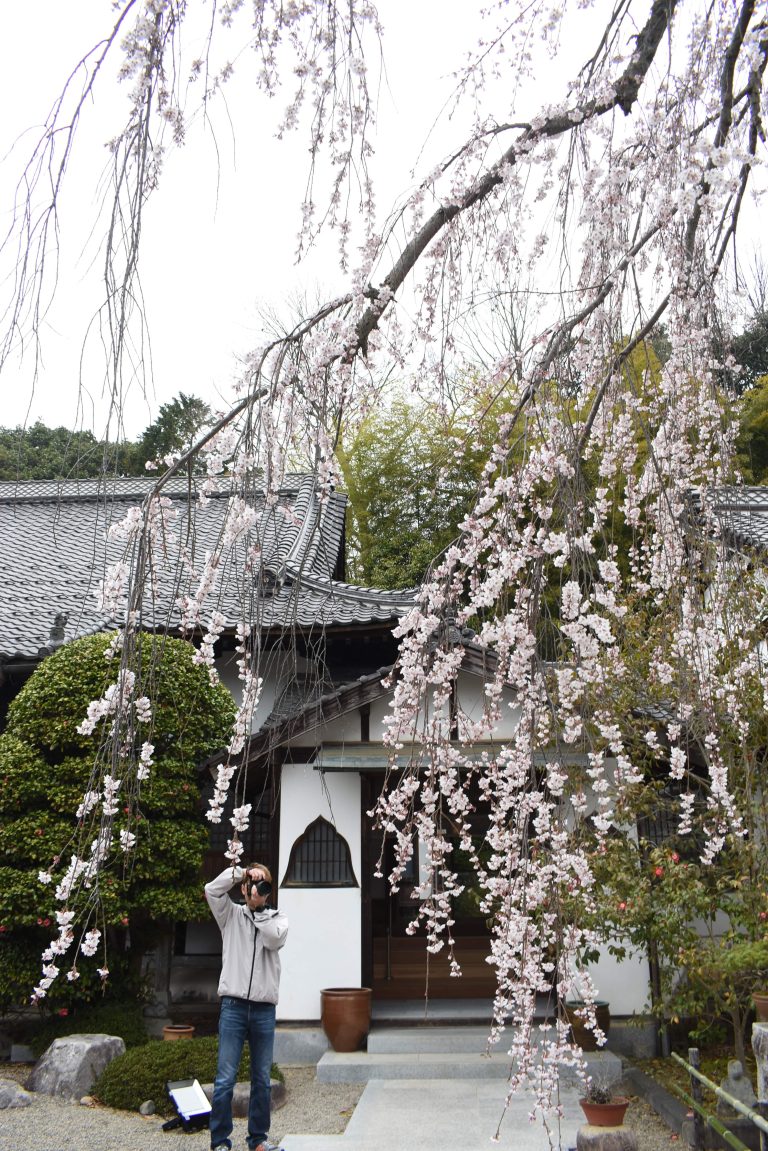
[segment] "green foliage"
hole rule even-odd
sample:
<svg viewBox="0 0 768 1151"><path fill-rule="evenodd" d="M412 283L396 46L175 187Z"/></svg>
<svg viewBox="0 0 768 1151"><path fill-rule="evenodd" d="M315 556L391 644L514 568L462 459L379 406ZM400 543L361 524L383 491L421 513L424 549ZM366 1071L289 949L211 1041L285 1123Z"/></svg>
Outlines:
<svg viewBox="0 0 768 1151"><path fill-rule="evenodd" d="M401 588L418 585L432 561L457 537L459 524L472 507L490 443L477 445L464 440L467 433L457 416L446 416L436 406L400 399L385 410L372 413L337 451L348 501L347 530L351 580L370 586Z"/></svg>
<svg viewBox="0 0 768 1151"><path fill-rule="evenodd" d="M0 428L0 480L12 480L84 478L111 475L144 474L143 461L139 459L135 445L129 442L117 444L97 440L91 432L85 430L73 431L64 427L50 428L39 422L27 428Z"/></svg>
<svg viewBox="0 0 768 1151"><path fill-rule="evenodd" d="M142 464L146 461L160 459L171 453L182 453L190 448L196 440L202 430L212 422L210 407L199 398L181 392L173 400L161 406L157 417L141 436L137 448Z"/></svg>
<svg viewBox="0 0 768 1151"><path fill-rule="evenodd" d="M736 393L740 394L755 386L761 377L768 374L768 312L760 311L752 317L743 331L731 341L729 350L739 366L730 376L728 384Z"/></svg>
<svg viewBox="0 0 768 1151"><path fill-rule="evenodd" d="M139 950L154 944L159 924L179 919L201 919L204 913L198 875L209 836L200 809L197 765L226 742L235 711L233 699L223 686L210 684L206 668L192 663L193 648L189 643L146 635L138 640L134 664L145 694L152 679L153 714L151 725L139 725L137 745L147 739L155 745L154 766L140 796L140 819L129 828L137 835L136 850L126 855L121 852L99 880L106 922L122 930L130 924L132 947ZM42 663L9 708L7 729L0 737L0 936L3 941L32 938L38 955L53 936L56 905L53 887L40 884L37 872L51 868L73 833L75 811L89 787L101 732L85 737L77 732L91 700L99 698L117 675L117 660L104 658L112 637L98 634L66 645ZM0 998L4 1003L25 1000L33 983L24 964L23 979L4 978ZM54 1006L66 987L73 987L61 978L50 993ZM75 987L84 990L83 969ZM115 834L123 827L118 816Z"/></svg>
<svg viewBox="0 0 768 1151"><path fill-rule="evenodd" d="M93 1095L106 1106L126 1110L137 1110L145 1100L153 1100L160 1115L170 1115L175 1113L167 1095L166 1081L195 1077L202 1083L213 1082L216 1070L218 1043L216 1036L203 1038L170 1042L152 1041L143 1047L129 1051L113 1060L107 1067L93 1088ZM250 1074L248 1050L246 1045L238 1072L238 1079L250 1081ZM271 1073L273 1078L281 1079L282 1075L274 1064Z"/></svg>
<svg viewBox="0 0 768 1151"><path fill-rule="evenodd" d="M110 957L111 979L105 986L92 964L82 964L77 982L61 979L56 981L44 1003L46 1012L53 1013L61 1011L80 1012L91 1005L98 1010L108 1010L130 998L133 1009L140 1011L146 997L144 985L131 963L131 954L115 949ZM54 929L49 917L40 916L35 927L0 934L0 1012L5 1013L28 998L29 992L39 979L41 952L51 939ZM69 1030L79 1030L79 1026Z"/></svg>
<svg viewBox="0 0 768 1151"><path fill-rule="evenodd" d="M697 1036L712 1034L725 1022L730 1028L737 1057L743 1060L752 993L768 979L768 899L761 876L762 859L759 846L749 841L731 840L714 862L706 866L675 851L673 846L658 847L622 836L611 840L594 864L598 906L594 925L610 943L609 950L621 957L627 945L653 954L660 966L661 984L653 1010L662 1018L676 1022L681 1016L698 1020Z"/></svg>
<svg viewBox="0 0 768 1151"><path fill-rule="evenodd" d="M29 427L0 428L0 480L15 481L23 480L78 479L117 476L146 475L145 461L188 449L203 428L211 423L210 407L202 400L181 392L172 401L161 406L156 420L148 427L137 442L127 441L116 443L99 440L88 430L71 430L64 427L50 428L39 421Z"/></svg>
<svg viewBox="0 0 768 1151"><path fill-rule="evenodd" d="M74 1034L105 1034L122 1038L128 1050L147 1045L148 1039L141 1002L135 1000L131 1003L117 1002L95 1002L90 1006L48 1017L30 1036L30 1045L37 1059L55 1039Z"/></svg>
<svg viewBox="0 0 768 1151"><path fill-rule="evenodd" d="M743 395L739 410L740 429L736 444L737 454L742 471L746 480L763 485L768 479L768 374L757 377L747 392Z"/></svg>

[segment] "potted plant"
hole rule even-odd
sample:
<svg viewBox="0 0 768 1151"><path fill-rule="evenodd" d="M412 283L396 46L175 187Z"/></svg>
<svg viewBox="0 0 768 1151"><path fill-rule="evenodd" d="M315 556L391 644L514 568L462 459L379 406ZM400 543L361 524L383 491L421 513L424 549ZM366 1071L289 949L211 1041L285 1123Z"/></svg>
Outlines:
<svg viewBox="0 0 768 1151"><path fill-rule="evenodd" d="M591 1078L587 1082L587 1093L579 1101L588 1124L600 1127L617 1127L622 1125L629 1101L626 1096L614 1095L610 1085L598 1082Z"/></svg>

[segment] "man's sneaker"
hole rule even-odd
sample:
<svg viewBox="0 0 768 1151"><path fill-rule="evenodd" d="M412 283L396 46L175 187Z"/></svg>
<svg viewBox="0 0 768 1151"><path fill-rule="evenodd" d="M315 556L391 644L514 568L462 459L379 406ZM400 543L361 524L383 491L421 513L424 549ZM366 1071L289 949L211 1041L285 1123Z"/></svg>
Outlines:
<svg viewBox="0 0 768 1151"><path fill-rule="evenodd" d="M222 1143L212 1148L212 1151L231 1151L231 1145L229 1144Z"/></svg>
<svg viewBox="0 0 768 1151"><path fill-rule="evenodd" d="M261 1143L254 1148L253 1151L282 1151L279 1145L268 1141Z"/></svg>

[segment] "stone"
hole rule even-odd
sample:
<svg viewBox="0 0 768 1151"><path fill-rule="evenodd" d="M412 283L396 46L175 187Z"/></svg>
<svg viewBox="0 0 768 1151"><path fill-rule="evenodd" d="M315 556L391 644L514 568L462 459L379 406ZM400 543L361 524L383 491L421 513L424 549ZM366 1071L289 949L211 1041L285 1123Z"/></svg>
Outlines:
<svg viewBox="0 0 768 1151"><path fill-rule="evenodd" d="M139 1109L139 1113L144 1116L150 1116L155 1114L156 1110L155 1104L153 1100L147 1100L140 1105Z"/></svg>
<svg viewBox="0 0 768 1151"><path fill-rule="evenodd" d="M250 1095L250 1082L240 1082L235 1084L232 1102L232 1113L234 1118L247 1118ZM285 1084L277 1080L270 1079L271 1093L271 1111L278 1110L286 1102L286 1093ZM213 1097L213 1084L202 1084L201 1086L210 1103Z"/></svg>
<svg viewBox="0 0 768 1151"><path fill-rule="evenodd" d="M721 1089L749 1108L754 1109L757 1103L757 1097L750 1081L745 1075L741 1061L734 1059L728 1061L727 1074L720 1084ZM716 1112L719 1117L730 1119L740 1117L740 1113L725 1100L717 1096Z"/></svg>
<svg viewBox="0 0 768 1151"><path fill-rule="evenodd" d="M85 1095L79 1100L80 1106L91 1107L96 1107L96 1101L94 1097L90 1095Z"/></svg>
<svg viewBox="0 0 768 1151"><path fill-rule="evenodd" d="M600 1127L584 1123L577 1132L577 1151L638 1151L637 1135L629 1128L623 1126L619 1127Z"/></svg>
<svg viewBox="0 0 768 1151"><path fill-rule="evenodd" d="M125 1052L125 1044L122 1038L101 1034L74 1034L54 1040L33 1068L28 1081L29 1090L70 1100L78 1100L88 1093L107 1065L116 1057Z"/></svg>
<svg viewBox="0 0 768 1151"><path fill-rule="evenodd" d="M768 1023L754 1022L752 1030L752 1045L757 1065L757 1073L758 1099L763 1101L768 1100Z"/></svg>
<svg viewBox="0 0 768 1151"><path fill-rule="evenodd" d="M0 1110L30 1106L33 1100L31 1094L13 1080L4 1079L0 1079Z"/></svg>

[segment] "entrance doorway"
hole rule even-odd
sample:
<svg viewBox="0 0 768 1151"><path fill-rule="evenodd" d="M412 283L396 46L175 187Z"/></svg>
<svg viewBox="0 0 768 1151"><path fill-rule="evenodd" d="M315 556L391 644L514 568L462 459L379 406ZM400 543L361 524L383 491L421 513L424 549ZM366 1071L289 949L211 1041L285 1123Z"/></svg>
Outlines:
<svg viewBox="0 0 768 1151"><path fill-rule="evenodd" d="M418 908L418 849L396 893L392 893L386 878L394 866L394 842L381 831L373 830L366 812L371 809L384 784L383 772L363 777L363 941L363 971L366 984L372 987L374 999L423 999L425 994L434 999L492 999L495 993L495 969L485 961L489 951L489 929L479 907L468 858L456 849L456 861L466 890L456 906L456 921L452 929L455 940L454 955L462 970L461 977L452 976L447 946L434 956L426 951L425 929L420 925L413 935L406 932ZM373 875L383 848L383 878ZM477 815L477 836L483 836L483 816ZM461 871L462 861L466 863L466 872Z"/></svg>

